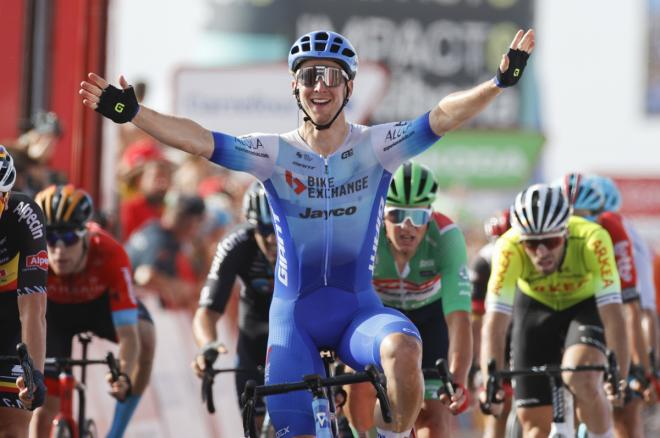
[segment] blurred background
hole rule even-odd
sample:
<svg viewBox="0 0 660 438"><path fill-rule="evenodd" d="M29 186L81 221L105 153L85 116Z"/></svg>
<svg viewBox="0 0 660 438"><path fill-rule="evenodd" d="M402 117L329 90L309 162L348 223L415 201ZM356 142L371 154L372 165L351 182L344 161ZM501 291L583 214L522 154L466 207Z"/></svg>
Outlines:
<svg viewBox="0 0 660 438"><path fill-rule="evenodd" d="M551 0L0 0L0 44L3 61L0 70L0 143L25 153L18 173L26 176L21 188L32 193L52 181L69 181L91 192L99 208L98 220L124 242L144 223L134 220L136 196L160 202L151 219L169 206L165 194L191 194L203 198L207 207L203 234L180 243L190 268L184 276L192 292L175 304L147 294L148 306L154 311L159 337L156 369L148 402L142 405L128 436L180 436L194 424L200 428L188 436L240 436L230 377L216 388L228 408L211 419L203 413L197 381L186 368L196 351L190 332L190 314L216 242L240 218L240 198L250 179L170 151L128 125L117 126L82 106L77 91L87 72L94 70L115 84L120 73L135 87L144 103L160 111L193 118L210 129L238 135L254 132L283 132L296 128L299 118L285 61L293 39L311 29L326 28L347 35L359 53L360 65L355 94L347 110L352 121L368 124L413 118L432 107L444 96L492 77L517 28L535 28L537 45L520 85L505 92L475 121L445 138L418 159L434 169L442 184L438 207L462 227L472 252L484 244L483 219L509 205L514 194L530 183L555 179L568 171L594 172L613 177L623 193L622 214L632 220L656 251L660 253L660 0ZM101 424L110 415L111 401L102 393L89 401ZM230 344L234 326L230 314L220 331Z"/></svg>

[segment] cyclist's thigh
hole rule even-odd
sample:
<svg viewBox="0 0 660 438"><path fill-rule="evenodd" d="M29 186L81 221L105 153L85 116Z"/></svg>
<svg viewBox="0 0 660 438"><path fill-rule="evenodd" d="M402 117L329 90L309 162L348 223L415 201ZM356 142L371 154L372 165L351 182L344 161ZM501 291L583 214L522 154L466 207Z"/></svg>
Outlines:
<svg viewBox="0 0 660 438"><path fill-rule="evenodd" d="M568 322L564 322L560 314L522 293L517 292L513 312L512 347L513 369L524 369L533 366L554 364L558 365L561 361L563 344ZM547 378L543 376L519 376L514 378L514 390L516 402L516 407L533 407L551 404L551 394Z"/></svg>
<svg viewBox="0 0 660 438"><path fill-rule="evenodd" d="M448 335L448 329L444 317L441 299L419 309L408 311L402 313L411 320L419 330L423 344L422 368L424 369L425 391L425 400L439 399L438 392L440 388L440 377L435 365L438 358L447 359L449 342Z"/></svg>
<svg viewBox="0 0 660 438"><path fill-rule="evenodd" d="M417 327L399 311L395 309L375 306L361 309L353 316L353 320L344 333L339 344L338 354L342 361L355 370L361 370L371 363L382 369L380 358L380 346L383 339L391 333L403 333L421 340Z"/></svg>
<svg viewBox="0 0 660 438"><path fill-rule="evenodd" d="M605 341L604 329L594 299L590 298L574 306L574 315L568 330L565 343L566 350L575 345L585 345L593 347L605 354L607 349Z"/></svg>
<svg viewBox="0 0 660 438"><path fill-rule="evenodd" d="M237 395L239 400L242 393L248 380L255 380L259 386L264 383L264 373L259 371L258 366L264 367L267 347L267 335L261 335L254 337L248 335L242 331L239 331L237 346L237 367L245 371L235 372L235 380ZM265 407L263 401L259 400L256 406L256 413L262 416L265 412Z"/></svg>
<svg viewBox="0 0 660 438"><path fill-rule="evenodd" d="M0 436L17 437L26 437L28 434L28 428L31 416L31 412L26 410L0 407Z"/></svg>
<svg viewBox="0 0 660 438"><path fill-rule="evenodd" d="M142 302L141 300L137 300L138 317L138 321L139 320L148 322L154 325L152 317L149 311L146 307Z"/></svg>
<svg viewBox="0 0 660 438"><path fill-rule="evenodd" d="M265 380L267 384L301 381L304 375L316 373L324 376L324 369L319 353L319 346L315 345L309 335L299 326L294 317L295 302L282 300L274 299L271 305L269 327L269 333L266 363ZM274 427L279 437L286 438L301 435L315 435L315 424L312 412L312 397L308 391L296 391L290 393L266 397L266 405Z"/></svg>

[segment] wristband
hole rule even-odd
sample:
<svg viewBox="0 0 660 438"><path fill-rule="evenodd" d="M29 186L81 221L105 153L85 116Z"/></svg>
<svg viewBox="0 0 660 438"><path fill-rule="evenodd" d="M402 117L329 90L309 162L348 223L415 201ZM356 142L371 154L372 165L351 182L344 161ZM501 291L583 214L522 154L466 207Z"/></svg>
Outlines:
<svg viewBox="0 0 660 438"><path fill-rule="evenodd" d="M506 71L502 73L498 66L498 70L494 79L496 85L500 88L510 87L516 84L522 76L526 64L530 54L522 50L510 48L507 54L509 61L509 65Z"/></svg>
<svg viewBox="0 0 660 438"><path fill-rule="evenodd" d="M117 88L112 85L108 85L103 91L95 111L112 120L117 123L122 124L131 121L135 116L139 110L139 105L132 85L126 89L121 89Z"/></svg>
<svg viewBox="0 0 660 438"><path fill-rule="evenodd" d="M455 412L452 412L453 415L458 415L464 412L469 406L470 399L469 394L467 390L462 384L454 382L453 384L455 389L459 388L462 389L464 396L464 400L462 404L457 408Z"/></svg>

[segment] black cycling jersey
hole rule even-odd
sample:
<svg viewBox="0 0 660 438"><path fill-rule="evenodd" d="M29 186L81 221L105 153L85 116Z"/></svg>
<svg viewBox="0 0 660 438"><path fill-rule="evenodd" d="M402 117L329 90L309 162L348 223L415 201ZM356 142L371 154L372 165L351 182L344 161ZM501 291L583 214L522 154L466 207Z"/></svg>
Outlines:
<svg viewBox="0 0 660 438"><path fill-rule="evenodd" d="M18 192L11 192L7 205L0 218L0 355L14 355L16 343L21 340L21 332L17 302L18 295L46 292L48 264L43 213L36 203L25 194Z"/></svg>
<svg viewBox="0 0 660 438"><path fill-rule="evenodd" d="M239 399L247 380L256 380L258 384L263 384L263 373L256 368L265 365L266 351L268 335L268 318L274 283L272 266L258 246L255 239L255 225L242 224L219 243L205 284L200 295L200 305L223 314L237 276L241 279L243 286L240 293L239 310L239 334L237 342L237 366L247 371L235 374L236 393ZM262 416L265 412L265 407L261 399L256 406L256 413Z"/></svg>
<svg viewBox="0 0 660 438"><path fill-rule="evenodd" d="M237 276L241 279L243 286L240 293L239 316L239 329L253 336L264 334L268 332L268 315L273 289L273 268L257 245L254 235L255 229L254 225L245 224L238 227L219 243L204 287L201 292L199 305L223 314Z"/></svg>

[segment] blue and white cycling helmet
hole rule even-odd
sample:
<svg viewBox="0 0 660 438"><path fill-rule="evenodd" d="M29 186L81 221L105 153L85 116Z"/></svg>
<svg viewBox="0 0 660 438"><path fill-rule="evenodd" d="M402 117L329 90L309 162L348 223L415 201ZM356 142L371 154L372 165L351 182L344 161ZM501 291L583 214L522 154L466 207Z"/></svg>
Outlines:
<svg viewBox="0 0 660 438"><path fill-rule="evenodd" d="M518 231L523 239L539 235L558 235L563 234L567 227L571 211L569 203L561 188L544 184L535 184L525 189L517 195L510 211L511 226Z"/></svg>
<svg viewBox="0 0 660 438"><path fill-rule="evenodd" d="M604 194L605 199L603 207L604 211L616 212L620 210L622 202L621 194L617 186L611 178L601 176L597 176L598 181Z"/></svg>
<svg viewBox="0 0 660 438"><path fill-rule="evenodd" d="M309 59L330 59L339 63L347 74L350 79L354 79L358 69L358 57L354 48L347 38L333 31L318 30L310 32L300 37L291 47L288 57L288 63L289 69L293 74L302 62Z"/></svg>
<svg viewBox="0 0 660 438"><path fill-rule="evenodd" d="M601 185L596 177L591 175L586 175L579 173L568 173L561 179L556 181L555 185L560 186L570 201L574 210L587 210L593 212L598 212L602 210L605 198Z"/></svg>

